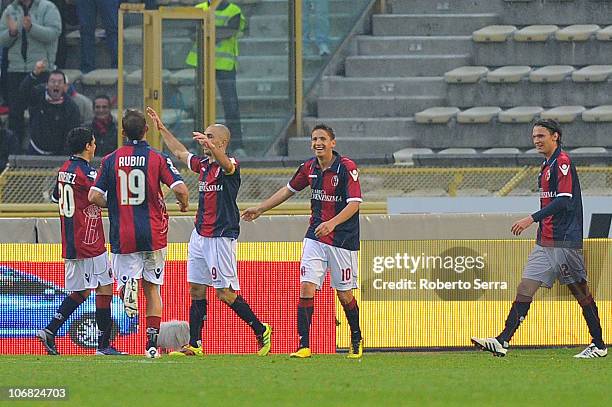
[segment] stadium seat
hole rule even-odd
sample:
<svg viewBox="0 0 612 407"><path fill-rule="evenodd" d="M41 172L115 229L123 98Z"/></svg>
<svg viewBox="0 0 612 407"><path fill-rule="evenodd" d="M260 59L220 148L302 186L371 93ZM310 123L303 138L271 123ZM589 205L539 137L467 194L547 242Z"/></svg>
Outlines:
<svg viewBox="0 0 612 407"><path fill-rule="evenodd" d="M69 83L73 83L80 80L83 76L82 72L78 69L62 69L62 73L63 71Z"/></svg>
<svg viewBox="0 0 612 407"><path fill-rule="evenodd" d="M576 148L571 150L570 153L573 154L594 154L607 153L607 152L606 148L602 147L579 147L581 148Z"/></svg>
<svg viewBox="0 0 612 407"><path fill-rule="evenodd" d="M437 154L446 155L456 154L461 155L473 155L477 154L476 150L472 148L448 148L438 152L440 153Z"/></svg>
<svg viewBox="0 0 612 407"><path fill-rule="evenodd" d="M175 85L193 85L195 80L195 70L191 68L186 69L182 69L177 71L172 72L168 80L170 84Z"/></svg>
<svg viewBox="0 0 612 407"><path fill-rule="evenodd" d="M162 114L162 118L165 124L172 125L184 119L186 119L190 116L184 110L178 109L163 109Z"/></svg>
<svg viewBox="0 0 612 407"><path fill-rule="evenodd" d="M108 86L112 86L116 84L118 77L118 73L117 69L97 69L83 75L81 80L84 85L94 86L97 85Z"/></svg>
<svg viewBox="0 0 612 407"><path fill-rule="evenodd" d="M597 40L604 41L612 41L612 25L609 26L600 30L596 33L596 36Z"/></svg>
<svg viewBox="0 0 612 407"><path fill-rule="evenodd" d="M489 123L493 117L497 116L501 112L501 108L497 107L489 106L484 107L474 107L466 110L457 114L457 122L462 123L476 123L480 124Z"/></svg>
<svg viewBox="0 0 612 407"><path fill-rule="evenodd" d="M420 112L415 113L415 122L422 124L443 124L447 123L450 119L456 116L461 110L456 107L432 107Z"/></svg>
<svg viewBox="0 0 612 407"><path fill-rule="evenodd" d="M524 28L515 32L513 39L520 42L542 42L547 41L550 36L556 32L559 28L555 25L531 25Z"/></svg>
<svg viewBox="0 0 612 407"><path fill-rule="evenodd" d="M588 25L572 25L559 30L555 32L555 38L559 41L587 41L601 28L597 25L590 24Z"/></svg>
<svg viewBox="0 0 612 407"><path fill-rule="evenodd" d="M574 121L578 115L587 110L582 106L560 106L544 111L539 115L544 119L552 119L556 120L561 123L570 123Z"/></svg>
<svg viewBox="0 0 612 407"><path fill-rule="evenodd" d="M492 83L515 83L520 82L522 78L529 74L532 69L528 66L505 66L489 72L486 77L487 82Z"/></svg>
<svg viewBox="0 0 612 407"><path fill-rule="evenodd" d="M412 157L417 154L433 154L433 150L426 148L406 148L392 153L396 164L402 164L404 165L409 164L413 164Z"/></svg>
<svg viewBox="0 0 612 407"><path fill-rule="evenodd" d="M520 150L517 148L491 148L481 152L484 154L502 154L506 155L515 154L520 154Z"/></svg>
<svg viewBox="0 0 612 407"><path fill-rule="evenodd" d="M460 67L447 72L444 75L445 81L448 83L476 83L484 76L489 72L488 68L481 66L463 66L465 67Z"/></svg>
<svg viewBox="0 0 612 407"><path fill-rule="evenodd" d="M607 80L612 74L612 65L592 65L583 68L572 73L572 80L575 82L603 82Z"/></svg>
<svg viewBox="0 0 612 407"><path fill-rule="evenodd" d="M142 70L139 69L126 75L125 78L126 83L132 85L138 85L142 84ZM167 82L171 75L171 71L167 70L168 69L163 69L162 72L162 80Z"/></svg>
<svg viewBox="0 0 612 407"><path fill-rule="evenodd" d="M546 83L561 82L573 72L576 71L574 67L567 65L550 65L552 66L547 66L531 71L529 75L529 81L537 83Z"/></svg>
<svg viewBox="0 0 612 407"><path fill-rule="evenodd" d="M528 123L532 122L535 117L545 110L539 106L518 106L499 113L498 117L498 121L502 123Z"/></svg>
<svg viewBox="0 0 612 407"><path fill-rule="evenodd" d="M504 42L518 29L514 26L510 25L493 25L485 27L474 32L472 36L473 41L478 42Z"/></svg>
<svg viewBox="0 0 612 407"><path fill-rule="evenodd" d="M582 113L582 120L586 122L612 122L612 105L603 105L587 110Z"/></svg>

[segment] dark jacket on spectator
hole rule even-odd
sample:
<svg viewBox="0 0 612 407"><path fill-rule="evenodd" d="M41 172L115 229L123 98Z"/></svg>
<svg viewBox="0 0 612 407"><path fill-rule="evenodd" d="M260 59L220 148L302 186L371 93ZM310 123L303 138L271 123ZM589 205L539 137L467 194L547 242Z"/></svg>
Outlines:
<svg viewBox="0 0 612 407"><path fill-rule="evenodd" d="M117 123L113 116L111 116L109 122L103 122L94 117L92 121L85 125L93 130L96 142L96 155L102 157L114 151L117 147L117 131L118 133Z"/></svg>
<svg viewBox="0 0 612 407"><path fill-rule="evenodd" d="M77 106L68 95L64 95L62 102L56 104L50 103L47 99L46 84L37 84L38 78L31 74L24 79L21 85L21 93L27 99L30 118L30 127L31 143L35 149L42 154L66 155L66 138L69 131L74 128L79 126L80 122L80 114Z"/></svg>

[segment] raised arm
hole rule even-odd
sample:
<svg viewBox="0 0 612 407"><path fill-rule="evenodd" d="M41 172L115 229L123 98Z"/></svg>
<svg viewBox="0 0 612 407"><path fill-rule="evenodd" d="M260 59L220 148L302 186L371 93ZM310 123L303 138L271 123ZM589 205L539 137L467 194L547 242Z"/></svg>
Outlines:
<svg viewBox="0 0 612 407"><path fill-rule="evenodd" d="M189 207L188 190L187 186L183 183L179 183L172 188L173 193L174 193L177 200L177 204L179 205L179 210L182 212L187 212Z"/></svg>
<svg viewBox="0 0 612 407"><path fill-rule="evenodd" d="M287 200L293 196L294 192L290 190L287 186L284 186L267 199L265 200L256 207L248 208L242 212L241 216L243 220L248 221L252 221L258 218L262 214L267 211L279 205Z"/></svg>
<svg viewBox="0 0 612 407"><path fill-rule="evenodd" d="M147 107L147 113L148 115L154 123L161 135L164 142L172 154L178 159L184 163L188 165L189 156L190 154L186 147L166 128L156 111L152 107Z"/></svg>
<svg viewBox="0 0 612 407"><path fill-rule="evenodd" d="M213 159L221 166L227 175L232 175L235 171L235 165L221 148L217 146L209 140L207 136L199 132L193 132L193 139L195 140L202 146L210 151Z"/></svg>

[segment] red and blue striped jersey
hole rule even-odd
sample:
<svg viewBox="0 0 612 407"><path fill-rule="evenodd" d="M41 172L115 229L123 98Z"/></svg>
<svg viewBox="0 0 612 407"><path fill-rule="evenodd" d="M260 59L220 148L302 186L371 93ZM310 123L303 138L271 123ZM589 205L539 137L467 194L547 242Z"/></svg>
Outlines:
<svg viewBox="0 0 612 407"><path fill-rule="evenodd" d="M161 188L161 182L171 188L183 182L181 175L167 155L150 147L146 141L129 141L123 146L103 158L100 173L92 189L107 194L107 204L110 223L109 237L112 253L125 254L137 252L158 250L167 246L168 216Z"/></svg>
<svg viewBox="0 0 612 407"><path fill-rule="evenodd" d="M540 209L547 207L557 197L570 197L569 205L559 212L544 218L540 221L537 236L537 244L542 246L559 247L571 247L578 248L582 247L583 233L583 213L580 184L577 172L568 154L559 147L551 157L543 163L538 178L538 184L540 195Z"/></svg>
<svg viewBox="0 0 612 407"><path fill-rule="evenodd" d="M350 250L359 250L359 212L355 213L349 220L337 226L333 232L320 238L315 237L315 230L320 224L333 218L337 215L352 201L362 202L361 192L359 180L359 173L356 165L350 158L341 156L335 150L333 153L335 158L331 166L323 172L317 159L313 157L301 165L287 185L292 192L298 192L309 186L311 187L311 215L309 228L306 234L306 238L317 240L330 245Z"/></svg>
<svg viewBox="0 0 612 407"><path fill-rule="evenodd" d="M228 176L217 162L211 162L209 158L190 155L188 161L188 168L199 175L198 189L199 195L198 208L195 221L195 230L203 237L225 237L237 239L240 231L239 221L240 217L236 201L241 181L239 163L233 158L229 158L235 166L235 172Z"/></svg>
<svg viewBox="0 0 612 407"><path fill-rule="evenodd" d="M59 169L56 183L51 199L59 205L59 212L61 224L62 242L62 257L66 259L78 259L91 258L101 255L106 251L104 234L101 213L101 209L88 201L88 193L97 175L96 170L90 166L88 161L80 157L72 156Z"/></svg>

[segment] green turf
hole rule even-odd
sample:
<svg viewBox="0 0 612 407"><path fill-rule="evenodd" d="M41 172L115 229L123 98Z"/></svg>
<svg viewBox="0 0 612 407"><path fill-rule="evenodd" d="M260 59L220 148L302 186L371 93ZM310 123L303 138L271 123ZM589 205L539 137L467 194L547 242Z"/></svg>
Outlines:
<svg viewBox="0 0 612 407"><path fill-rule="evenodd" d="M344 355L315 355L311 360L295 360L281 354L262 358L254 356L206 356L197 360L193 358L176 359L167 357L156 360L147 360L142 357L86 357L0 356L0 386L66 386L69 391L69 402L55 402L54 405L105 406L125 405L162 406L267 405L271 406L382 405L386 407L398 405L433 406L463 405L478 406L496 405L545 406L593 406L605 404L612 384L612 375L608 359L578 360L571 357L580 349L556 349L552 350L513 350L504 358L495 358L484 352L389 353L366 353L361 361L345 359ZM30 403L37 406L47 403Z"/></svg>

